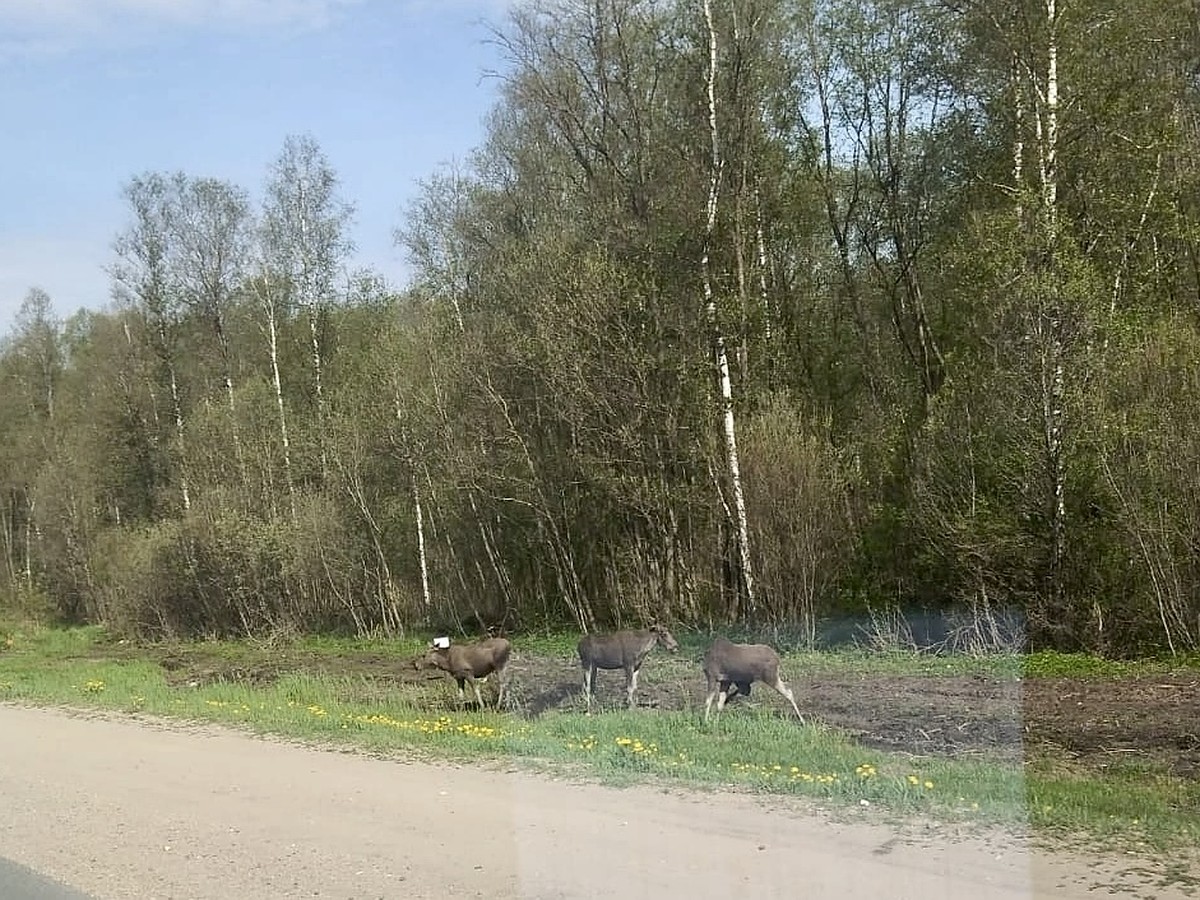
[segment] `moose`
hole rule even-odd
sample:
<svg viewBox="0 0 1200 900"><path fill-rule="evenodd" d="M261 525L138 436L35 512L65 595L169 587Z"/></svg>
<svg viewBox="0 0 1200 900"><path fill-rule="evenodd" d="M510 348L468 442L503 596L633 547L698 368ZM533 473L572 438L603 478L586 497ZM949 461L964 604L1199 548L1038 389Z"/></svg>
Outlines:
<svg viewBox="0 0 1200 900"><path fill-rule="evenodd" d="M592 705L595 676L598 669L623 669L626 677L626 690L629 707L634 708L638 674L645 658L657 644L674 654L679 648L677 641L665 627L655 624L644 630L624 630L606 634L586 635L579 641L577 649L583 671L584 690L590 715Z"/></svg>
<svg viewBox="0 0 1200 900"><path fill-rule="evenodd" d="M774 648L761 644L736 644L723 637L718 637L704 654L703 667L707 682L707 696L705 706L705 723L709 721L711 707L714 697L718 697L717 710L718 716L728 698L740 694L748 696L753 682L759 681L771 687L789 701L801 723L805 721L799 710L792 691L784 682L779 673L780 658Z"/></svg>
<svg viewBox="0 0 1200 900"><path fill-rule="evenodd" d="M495 674L498 684L496 703L497 708L501 706L506 688L504 672L511 653L511 644L506 638L492 637L473 643L440 647L431 642L425 654L412 661L415 669L437 668L450 674L458 684L459 704L465 704L465 684L470 683L474 691L477 702L482 710L483 702L478 682L487 680L489 675Z"/></svg>

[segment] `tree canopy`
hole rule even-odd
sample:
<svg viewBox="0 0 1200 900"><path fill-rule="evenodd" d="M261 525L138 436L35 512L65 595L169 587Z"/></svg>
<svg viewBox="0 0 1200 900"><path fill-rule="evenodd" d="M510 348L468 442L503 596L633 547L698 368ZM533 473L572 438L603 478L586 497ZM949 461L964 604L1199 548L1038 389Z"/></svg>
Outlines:
<svg viewBox="0 0 1200 900"><path fill-rule="evenodd" d="M113 305L57 321L50 298L32 289L0 350L0 601L149 635L258 634L279 630L397 631L421 623L572 623L581 628L655 618L701 625L737 621L789 626L815 641L822 622L895 606L952 613L975 640L1015 613L1033 645L1116 653L1181 652L1200 648L1200 265L1200 36L1192 0L955 0L528 0L497 27L504 88L471 158L430 175L395 231L414 272L404 287L346 268L350 205L333 164L310 137L288 137L255 202L245 187L185 173L141 173L124 185L128 222L113 242Z"/></svg>

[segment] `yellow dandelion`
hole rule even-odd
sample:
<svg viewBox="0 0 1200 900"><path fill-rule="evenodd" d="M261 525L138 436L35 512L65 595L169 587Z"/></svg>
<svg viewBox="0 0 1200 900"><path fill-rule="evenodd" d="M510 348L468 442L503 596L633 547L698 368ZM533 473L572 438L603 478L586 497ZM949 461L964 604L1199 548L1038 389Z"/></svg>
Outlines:
<svg viewBox="0 0 1200 900"><path fill-rule="evenodd" d="M934 783L927 779L924 783L924 787L927 789L933 789Z"/></svg>

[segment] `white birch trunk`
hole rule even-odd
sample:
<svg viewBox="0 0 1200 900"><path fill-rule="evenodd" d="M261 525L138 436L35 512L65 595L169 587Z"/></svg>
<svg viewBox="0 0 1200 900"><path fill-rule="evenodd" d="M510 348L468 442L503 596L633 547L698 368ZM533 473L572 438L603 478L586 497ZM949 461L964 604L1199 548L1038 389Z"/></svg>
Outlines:
<svg viewBox="0 0 1200 900"><path fill-rule="evenodd" d="M759 297L764 319L764 341L768 348L768 360L773 362L774 354L771 348L774 333L773 312L770 301L768 276L769 272L769 261L766 246L761 194L757 184L754 190L756 223L756 245L758 261Z"/></svg>
<svg viewBox="0 0 1200 900"><path fill-rule="evenodd" d="M314 299L309 306L308 315L311 340L311 350L314 373L314 392L322 479L326 480L328 471L327 444L325 432L325 413L322 380L322 357L319 336L319 303Z"/></svg>
<svg viewBox="0 0 1200 900"><path fill-rule="evenodd" d="M720 175L722 167L717 117L715 85L718 56L717 32L713 20L711 0L704 0L704 12L709 38L709 63L706 88L711 145L711 164L704 249L701 261L706 318L711 331L721 410L721 421L726 453L726 458L733 496L739 559L748 612L753 617L757 611L749 544L748 522L740 472L728 355L724 338L719 328L715 295L713 291L710 252L716 229Z"/></svg>
<svg viewBox="0 0 1200 900"><path fill-rule="evenodd" d="M418 548L418 558L423 602L427 618L430 614L431 608L431 596L429 581L422 501L415 466L410 476L415 510L415 518Z"/></svg>
<svg viewBox="0 0 1200 900"><path fill-rule="evenodd" d="M297 517L290 454L290 446L285 405L282 390L278 354L278 321L277 308L272 291L270 276L264 266L263 283L263 296L264 319L272 377L272 382L276 403L280 436L280 443L284 470L285 488L287 492L291 519L294 523Z"/></svg>
<svg viewBox="0 0 1200 900"><path fill-rule="evenodd" d="M409 463L411 487L414 505L419 568L421 581L422 599L427 619L431 611L431 594L429 584L426 543L424 529L424 516L415 461L408 449L408 439L402 434L402 440ZM398 393L394 398L395 414L398 422L402 422L402 409Z"/></svg>
<svg viewBox="0 0 1200 900"><path fill-rule="evenodd" d="M1018 57L1014 50L1012 65L1012 78L1014 94L1014 116L1015 122L1013 152L1013 183L1016 200L1016 223L1019 231L1024 229L1024 148L1025 106Z"/></svg>
<svg viewBox="0 0 1200 900"><path fill-rule="evenodd" d="M322 357L319 333L319 313L322 300L314 283L309 236L309 214L305 180L302 178L299 185L299 222L301 246L304 257L302 263L302 298L306 305L309 328L314 381L314 397L316 410L317 428L322 480L326 480L328 472L327 445L324 427L325 423L322 377Z"/></svg>
<svg viewBox="0 0 1200 900"><path fill-rule="evenodd" d="M168 373L177 441L179 446L180 466L180 486L182 507L185 512L190 511L190 495L189 484L185 468L184 455L185 440L184 435L184 421L176 371L173 360L168 359Z"/></svg>
<svg viewBox="0 0 1200 900"><path fill-rule="evenodd" d="M24 569L23 573L27 590L31 591L33 586L32 563L32 550L33 524L35 508L35 502L27 491L27 506L24 532L25 548Z"/></svg>
<svg viewBox="0 0 1200 900"><path fill-rule="evenodd" d="M1052 588L1056 605L1062 601L1063 587L1062 569L1066 553L1067 531L1065 500L1067 484L1064 438L1066 422L1064 325L1057 248L1059 236L1057 203L1058 189L1057 155L1059 99L1057 30L1058 18L1057 0L1045 0L1048 36L1046 79L1042 113L1038 121L1041 200L1046 273L1050 295L1046 308L1046 328L1043 370L1043 406L1046 446L1052 486L1051 526L1052 540L1051 570Z"/></svg>

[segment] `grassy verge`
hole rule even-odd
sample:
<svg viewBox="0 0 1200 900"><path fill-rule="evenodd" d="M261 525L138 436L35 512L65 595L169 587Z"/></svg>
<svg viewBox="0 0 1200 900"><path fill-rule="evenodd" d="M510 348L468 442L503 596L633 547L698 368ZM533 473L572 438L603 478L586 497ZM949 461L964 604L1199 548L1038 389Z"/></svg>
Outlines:
<svg viewBox="0 0 1200 900"><path fill-rule="evenodd" d="M169 682L162 660L171 648L157 648L157 659L137 647L115 643L100 629L0 630L0 700L91 708L199 720L385 754L521 762L618 783L656 779L694 786L728 787L809 798L829 808L870 809L892 815L1034 828L1156 849L1195 847L1200 841L1200 784L1128 768L1100 776L1043 761L1030 765L986 758L914 757L866 749L834 729L812 724L802 727L767 710L741 709L706 727L697 712L623 711L588 717L575 710L556 710L532 719L496 712L430 712L420 693L358 673L371 667L321 665L330 662L393 660L417 649L421 642L367 641L311 638L269 649L237 641L179 647L248 667L286 657L312 666L255 683L253 679ZM869 675L989 673L1016 678L1029 662L1011 656L991 660L827 653L794 655L788 663L812 671ZM574 642L549 636L517 642L519 653L567 656Z"/></svg>

